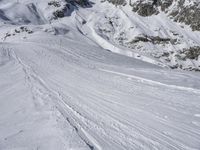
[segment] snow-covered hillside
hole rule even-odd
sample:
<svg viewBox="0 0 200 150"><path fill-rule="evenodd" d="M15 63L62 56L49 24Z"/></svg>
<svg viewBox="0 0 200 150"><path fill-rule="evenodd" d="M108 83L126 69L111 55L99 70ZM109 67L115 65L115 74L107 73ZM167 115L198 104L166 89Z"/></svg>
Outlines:
<svg viewBox="0 0 200 150"><path fill-rule="evenodd" d="M89 2L78 0L72 1L58 0L54 1L50 0L0 0L0 7L0 128L0 150L123 150L146 150L150 149L161 150L200 150L200 73L195 71L173 70L169 66L173 67L182 65L182 69L191 67L191 70L198 70L199 58L181 60L177 59L178 52L189 47L199 46L200 35L198 31L193 31L189 25L177 23L162 11L147 17L141 16L136 12L132 12L132 7L127 2L123 5L116 6L106 1L94 0ZM180 53L182 57L188 53Z"/></svg>
<svg viewBox="0 0 200 150"><path fill-rule="evenodd" d="M103 10L100 16L97 12L94 18L98 18L95 22L95 27L96 31L100 36L121 47L125 47L130 51L137 53L142 56L146 56L154 59L172 68L174 68L199 71L200 67L200 62L199 58L200 52L200 33L199 29L200 25L200 1L185 1L181 0L175 1L171 0L167 1L160 1L158 0L157 5L152 5L153 1L149 0L145 0L141 1L137 0L130 1L124 2L125 6L121 5L118 5L117 8L113 5L107 3L95 5L97 9Z"/></svg>

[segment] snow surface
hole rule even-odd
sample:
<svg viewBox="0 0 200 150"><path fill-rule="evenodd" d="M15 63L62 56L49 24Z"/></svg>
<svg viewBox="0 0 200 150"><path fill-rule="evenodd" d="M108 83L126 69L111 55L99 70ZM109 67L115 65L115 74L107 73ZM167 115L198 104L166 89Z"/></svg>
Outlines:
<svg viewBox="0 0 200 150"><path fill-rule="evenodd" d="M15 14L21 16L21 12L15 13L14 9L10 11L11 5L11 1L4 0L0 2L1 7L10 8L4 12L8 11L14 14L5 13L9 21L1 24L0 30L2 38L7 32L12 35L2 39L0 46L0 150L112 150L133 150L137 149L178 150L200 150L200 73L196 72L178 71L168 69L152 59L144 56L137 58L138 55L127 50L122 51L122 49L111 42L106 40L96 33L93 20L96 12L88 13L92 10L104 11L97 8L81 8L72 12L71 16L56 20L49 23L48 17L34 17L35 15L31 13L32 19L25 10L23 19L19 22L11 17ZM23 9L25 4L29 2L20 0L21 4L12 4ZM49 10L40 8L38 12L47 11L41 14L48 14ZM24 30L19 27L25 22ZM24 21L31 18L31 23ZM88 24L83 24L85 18ZM121 54L112 53L112 51L116 52ZM29 35L29 31L34 32Z"/></svg>

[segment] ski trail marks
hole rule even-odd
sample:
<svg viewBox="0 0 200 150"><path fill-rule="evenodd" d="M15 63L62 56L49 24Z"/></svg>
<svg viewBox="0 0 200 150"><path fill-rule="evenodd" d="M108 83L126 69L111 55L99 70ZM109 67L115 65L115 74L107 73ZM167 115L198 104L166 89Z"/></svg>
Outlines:
<svg viewBox="0 0 200 150"><path fill-rule="evenodd" d="M101 69L101 68L98 70L105 72L121 76L126 77L130 80L132 78L136 79L140 81L151 85L155 85L162 86L174 89L182 90L191 92L196 93L200 93L200 90L198 89L191 88L187 87L180 86L167 84L159 82L160 81L155 81L148 79L140 77L133 75L131 75L119 72L107 70L105 69Z"/></svg>

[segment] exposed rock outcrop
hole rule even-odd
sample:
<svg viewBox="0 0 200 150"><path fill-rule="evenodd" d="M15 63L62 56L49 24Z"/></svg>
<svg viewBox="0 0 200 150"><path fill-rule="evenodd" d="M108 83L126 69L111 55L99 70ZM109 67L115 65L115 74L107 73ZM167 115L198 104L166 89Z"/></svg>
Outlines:
<svg viewBox="0 0 200 150"><path fill-rule="evenodd" d="M157 36L150 36L144 35L146 36L140 36L134 37L136 38L132 40L131 43L144 42L150 42L154 44L167 44L172 43L170 44L174 44L178 41L176 39L164 38Z"/></svg>
<svg viewBox="0 0 200 150"><path fill-rule="evenodd" d="M144 17L145 17L158 14L160 10L166 13L170 16L171 16L174 21L180 22L190 26L194 31L196 30L200 31L200 1L180 0L130 0L126 2L125 0L107 0L107 1L112 3L116 5L124 5L128 4L133 7L133 11ZM169 7L173 5L173 7L171 8Z"/></svg>
<svg viewBox="0 0 200 150"><path fill-rule="evenodd" d="M126 0L107 0L109 2L115 5L126 5L126 3L127 5ZM102 2L105 2L106 0L102 0Z"/></svg>
<svg viewBox="0 0 200 150"><path fill-rule="evenodd" d="M174 21L181 22L186 24L190 26L194 31L196 30L200 31L200 0L199 2L195 2L189 5L185 5L185 0L179 0L179 1L176 7L171 10L170 15L171 16L173 17Z"/></svg>

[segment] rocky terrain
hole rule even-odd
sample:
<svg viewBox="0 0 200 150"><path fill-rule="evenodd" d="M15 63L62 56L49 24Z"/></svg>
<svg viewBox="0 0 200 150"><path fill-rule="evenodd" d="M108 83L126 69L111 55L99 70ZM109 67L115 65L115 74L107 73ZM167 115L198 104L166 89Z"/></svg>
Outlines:
<svg viewBox="0 0 200 150"><path fill-rule="evenodd" d="M189 51L193 49L198 51L199 42L192 38L188 35L184 35L185 30L191 30L189 34L198 34L200 30L200 1L196 0L195 1L187 0L132 0L128 1L122 0L107 0L116 6L117 6L123 9L123 7L129 7L134 13L138 14L141 21L144 21L149 27L149 32L147 28L146 31L136 35L132 32L132 36L128 35L131 30L134 30L134 24L128 27L131 29L127 32L127 28L122 31L115 37L114 41L121 45L132 49L137 52L144 51L150 53L153 57L157 58L162 62L169 65L172 68L180 68L182 69L199 71L199 56L197 51L195 55L196 60L181 52L183 51ZM165 23L161 21L162 17L166 19ZM149 51L151 49L149 45L154 49ZM156 23L157 28L154 27ZM181 27L183 29L177 29ZM154 23L151 25L152 21ZM140 25L137 27L140 28ZM116 31L117 29L113 29ZM184 59L181 58L184 57Z"/></svg>
<svg viewBox="0 0 200 150"><path fill-rule="evenodd" d="M197 56L191 57L184 53L191 50L195 50L199 51L200 44L199 40L200 24L200 2L197 0L193 1L189 0L125 0L108 0L109 4L108 4L106 0L102 0L99 2L106 6L107 13L99 15L99 13L95 15L102 22L96 21L94 18L95 31L98 35L109 42L116 47L122 47L119 49L124 49L125 53L128 51L134 53L138 56L148 57L156 61L164 66L167 66L174 69L179 69L199 71L200 67L199 52L192 53ZM41 25L53 22L61 18L70 17L73 12L79 9L79 7L86 8L92 8L94 3L86 0L49 0L41 2L31 3L27 0L25 5L21 5L20 1L17 3L7 5L6 12L4 12L4 8L0 9L0 11L2 23L17 24L41 24ZM28 13L25 16L22 11L15 14L9 17L10 12L15 9L23 9ZM86 16L79 16L80 22L86 26L89 24ZM12 31L8 31L1 36L3 40L10 36ZM11 18L15 18L14 22L10 22ZM114 8L107 8L108 5ZM54 28L54 32L58 32Z"/></svg>

